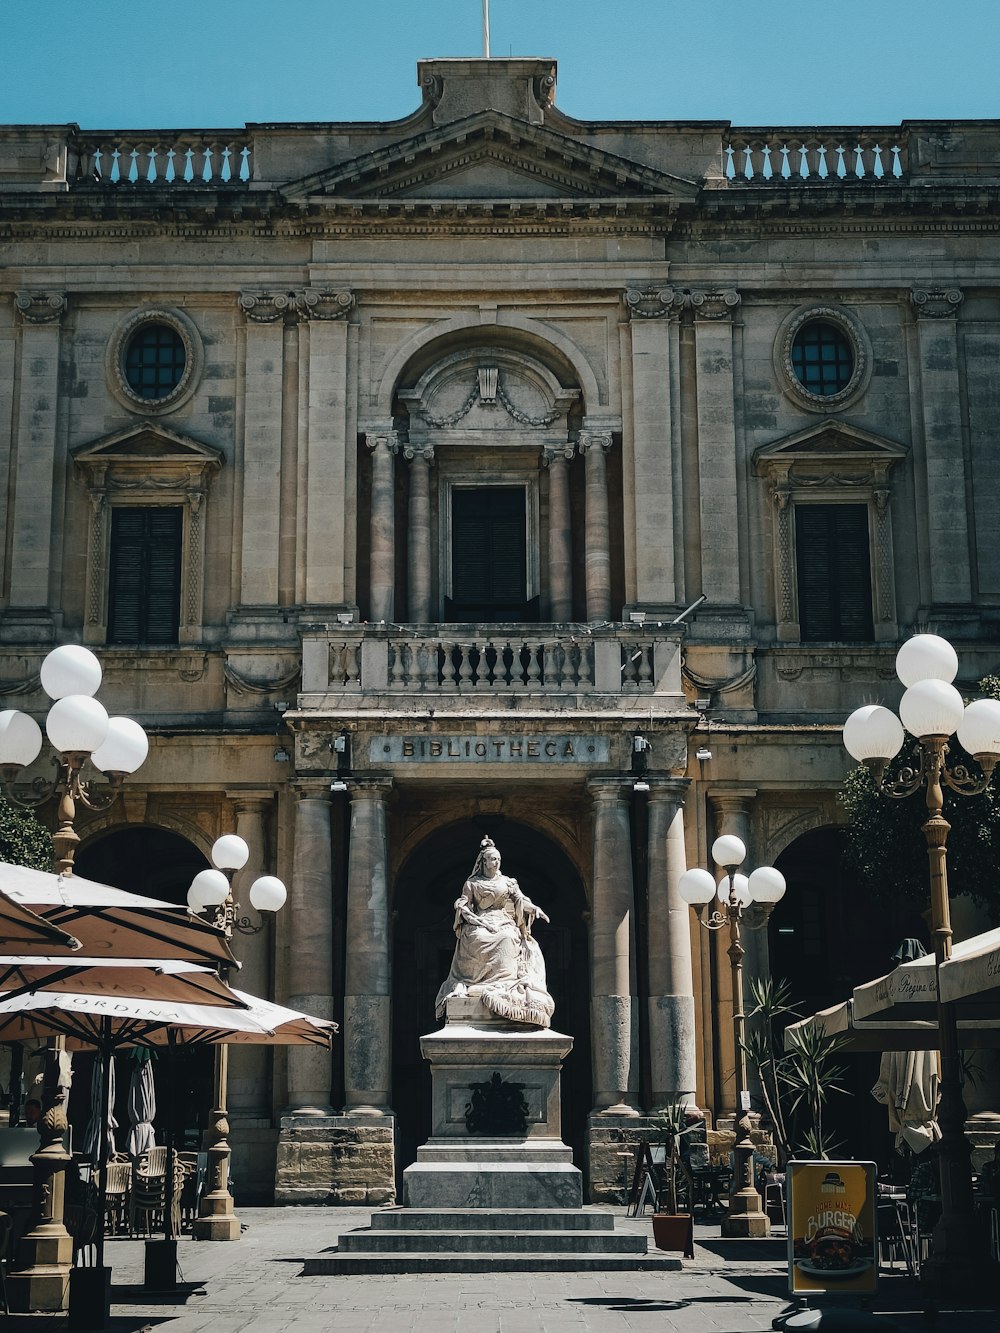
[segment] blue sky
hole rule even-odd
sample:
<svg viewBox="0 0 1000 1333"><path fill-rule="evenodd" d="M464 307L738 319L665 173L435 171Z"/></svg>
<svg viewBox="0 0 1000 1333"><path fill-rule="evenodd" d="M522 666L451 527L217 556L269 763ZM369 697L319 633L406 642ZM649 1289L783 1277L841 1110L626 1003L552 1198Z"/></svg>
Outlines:
<svg viewBox="0 0 1000 1333"><path fill-rule="evenodd" d="M729 0L491 0L492 54L553 56L559 64L557 103L566 113L585 119L722 119L744 126L829 124L884 125L907 119L999 116L1000 0ZM481 0L0 0L0 122L75 122L86 128L236 127L248 121L393 119L407 114L419 104L415 62L421 57L481 55Z"/></svg>

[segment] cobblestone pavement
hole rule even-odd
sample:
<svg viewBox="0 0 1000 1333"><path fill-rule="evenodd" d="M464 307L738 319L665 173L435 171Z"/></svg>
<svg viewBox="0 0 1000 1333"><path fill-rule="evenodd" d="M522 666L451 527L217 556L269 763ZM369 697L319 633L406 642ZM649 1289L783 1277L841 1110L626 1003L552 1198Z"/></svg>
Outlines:
<svg viewBox="0 0 1000 1333"><path fill-rule="evenodd" d="M177 1247L182 1281L175 1292L158 1296L143 1290L143 1244L117 1238L108 1241L106 1259L113 1269L112 1329L117 1333L305 1333L497 1333L741 1333L770 1328L773 1317L789 1308L782 1249L764 1258L723 1258L717 1228L699 1227L695 1258L681 1272L301 1277L302 1259L334 1246L340 1232L368 1224L369 1210L314 1208L240 1209L246 1231L238 1243L197 1243L184 1238ZM874 1327L887 1333L1000 1333L998 1311L975 1306L941 1312L934 1320L922 1314L915 1284L902 1275L886 1275L873 1305ZM9 1319L4 1331L62 1329L65 1319L39 1316ZM618 1227L650 1233L649 1219L625 1219L618 1213Z"/></svg>

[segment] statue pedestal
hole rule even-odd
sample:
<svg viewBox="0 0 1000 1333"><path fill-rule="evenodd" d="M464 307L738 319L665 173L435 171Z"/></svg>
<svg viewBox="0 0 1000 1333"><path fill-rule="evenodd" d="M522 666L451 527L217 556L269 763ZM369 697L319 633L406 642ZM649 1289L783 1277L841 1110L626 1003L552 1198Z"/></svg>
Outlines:
<svg viewBox="0 0 1000 1333"><path fill-rule="evenodd" d="M413 1209L581 1208L583 1179L561 1137L560 1075L562 1062L572 1048L572 1037L498 1019L476 998L449 999L444 1028L421 1038L421 1051L432 1067L432 1136L417 1152L417 1161L404 1171L404 1200Z"/></svg>

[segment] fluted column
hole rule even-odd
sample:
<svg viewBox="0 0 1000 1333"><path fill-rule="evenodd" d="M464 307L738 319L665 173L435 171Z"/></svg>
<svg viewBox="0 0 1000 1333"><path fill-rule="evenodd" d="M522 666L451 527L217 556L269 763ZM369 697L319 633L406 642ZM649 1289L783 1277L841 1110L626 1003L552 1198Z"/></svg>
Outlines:
<svg viewBox="0 0 1000 1333"><path fill-rule="evenodd" d="M394 615L395 551L394 512L394 458L399 448L398 432L393 431L366 434L366 444L371 453L370 582L370 618L372 622L391 621Z"/></svg>
<svg viewBox="0 0 1000 1333"><path fill-rule="evenodd" d="M295 831L293 877L289 895L290 974L295 991L289 997L289 1005L321 1018L333 1018L332 976L333 918L332 852L329 781L296 783ZM288 1110L296 1114L330 1114L331 1065L329 1053L312 1047L288 1048Z"/></svg>
<svg viewBox="0 0 1000 1333"><path fill-rule="evenodd" d="M407 541L408 547L407 578L408 602L408 621L416 623L428 623L431 619L431 541L430 468L434 459L434 450L431 446L421 447L407 445L403 448L404 457L410 461L410 480Z"/></svg>
<svg viewBox="0 0 1000 1333"><path fill-rule="evenodd" d="M568 466L574 454L573 444L557 447L545 447L542 460L549 470L548 571L549 597L549 619L556 623L569 621L572 616L572 561Z"/></svg>
<svg viewBox="0 0 1000 1333"><path fill-rule="evenodd" d="M345 1084L345 1113L366 1115L392 1114L389 1107L391 1048L390 995L390 931L386 800L392 784L387 778L352 783L350 842L347 899L347 935L344 1018Z"/></svg>
<svg viewBox="0 0 1000 1333"><path fill-rule="evenodd" d="M236 816L236 833L246 841L250 850L250 859L245 867L233 877L233 894L240 907L240 916L248 919L258 930L255 934L233 933L233 950L242 966L234 981L242 991L265 998L270 995L270 915L258 913L249 903L249 886L261 875L270 873L267 856L267 821L274 802L272 794L229 793ZM228 1105L232 1121L270 1119L269 1072L270 1053L267 1047L233 1046L229 1053Z"/></svg>
<svg viewBox="0 0 1000 1333"><path fill-rule="evenodd" d="M578 447L585 460L585 542L586 616L589 621L610 620L611 612L610 540L609 500L607 486L606 454L612 443L612 433L607 431L581 430L578 439Z"/></svg>
<svg viewBox="0 0 1000 1333"><path fill-rule="evenodd" d="M617 1115L637 1115L639 1070L638 1058L633 876L632 871L628 790L619 778L591 779L588 784L593 802L593 883L591 937L591 991L594 1101L595 1111Z"/></svg>
<svg viewBox="0 0 1000 1333"><path fill-rule="evenodd" d="M691 945L691 911L677 892L678 881L686 868L683 810L683 799L690 782L686 779L651 779L648 799L648 924L649 1028L652 1109L657 1110L677 1100L693 1104L696 1081L695 1021Z"/></svg>
<svg viewBox="0 0 1000 1333"><path fill-rule="evenodd" d="M717 1108L717 1113L732 1114L737 1112L735 1101L735 1063L736 1055L733 1022L734 999L733 995L728 931L714 931L713 940L716 952L717 1001L716 1012L717 1052L716 1069L722 1106ZM749 874L758 864L753 852L751 837L751 812L756 790L741 789L737 792L712 791L709 796L717 836L734 835L748 848L747 858L738 873ZM744 926L740 933L740 941L745 951L743 960L744 1012L754 1008L750 988L752 980L768 972L767 928L756 931ZM753 922L755 908L747 912L748 921ZM750 1075L750 1087L752 1092L754 1075Z"/></svg>

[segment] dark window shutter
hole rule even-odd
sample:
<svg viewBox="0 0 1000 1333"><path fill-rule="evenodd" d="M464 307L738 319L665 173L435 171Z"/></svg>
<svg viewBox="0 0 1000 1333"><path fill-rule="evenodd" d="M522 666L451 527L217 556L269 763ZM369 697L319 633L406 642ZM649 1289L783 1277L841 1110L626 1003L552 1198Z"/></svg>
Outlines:
<svg viewBox="0 0 1000 1333"><path fill-rule="evenodd" d="M454 489L452 497L452 613L459 618L494 620L523 618L526 613L527 560L526 553L526 495L523 487L477 487Z"/></svg>
<svg viewBox="0 0 1000 1333"><path fill-rule="evenodd" d="M803 641L869 642L873 636L868 508L862 505L804 504L795 506L796 551L800 633Z"/></svg>
<svg viewBox="0 0 1000 1333"><path fill-rule="evenodd" d="M182 510L178 507L123 507L112 510L108 642L113 643L175 644L178 637L181 566Z"/></svg>

